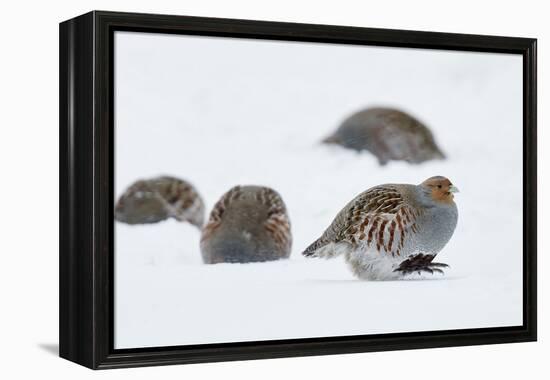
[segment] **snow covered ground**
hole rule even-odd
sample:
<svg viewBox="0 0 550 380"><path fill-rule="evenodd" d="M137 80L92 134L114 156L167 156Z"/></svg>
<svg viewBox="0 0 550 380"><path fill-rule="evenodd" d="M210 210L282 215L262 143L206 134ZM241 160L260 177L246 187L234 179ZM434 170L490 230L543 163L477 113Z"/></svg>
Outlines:
<svg viewBox="0 0 550 380"><path fill-rule="evenodd" d="M255 184L273 187L282 195L290 213L294 242L290 260L268 263L202 265L197 228L171 220L146 227L115 224L115 343L118 348L329 336L520 325L522 321L522 89L521 56L507 55L242 40L116 32L116 118L115 173L117 198L134 180L168 173L191 181L203 195L208 211L222 194L235 184ZM300 252L323 232L338 211L359 192L380 183L418 183L433 175L447 175L461 191L455 198L459 209L459 222L453 238L437 258L451 266L444 276L426 276L421 280L386 282L362 282L355 279L341 258L329 261L302 258ZM415 166L394 162L381 168L373 156L317 143L350 114L368 105L389 105L409 112L430 126L448 159Z"/></svg>

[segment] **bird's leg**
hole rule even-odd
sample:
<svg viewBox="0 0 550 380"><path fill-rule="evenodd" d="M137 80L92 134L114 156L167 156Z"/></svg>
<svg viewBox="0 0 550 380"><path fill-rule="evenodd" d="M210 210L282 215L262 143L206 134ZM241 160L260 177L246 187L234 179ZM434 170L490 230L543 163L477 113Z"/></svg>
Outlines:
<svg viewBox="0 0 550 380"><path fill-rule="evenodd" d="M442 269L449 266L443 263L432 262L436 255L432 255L419 253L420 254L413 255L409 257L400 264L393 272L400 272L403 274L409 274L417 272L420 274L421 272L436 273L444 273Z"/></svg>

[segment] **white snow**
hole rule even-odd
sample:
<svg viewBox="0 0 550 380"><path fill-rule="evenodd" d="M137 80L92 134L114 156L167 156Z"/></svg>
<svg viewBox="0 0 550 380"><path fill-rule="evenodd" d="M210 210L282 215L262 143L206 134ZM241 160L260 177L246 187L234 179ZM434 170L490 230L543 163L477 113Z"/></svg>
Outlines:
<svg viewBox="0 0 550 380"><path fill-rule="evenodd" d="M222 194L237 183L271 186L281 194L290 212L294 242L290 260L268 263L203 265L200 257L198 228L171 220L154 225L134 226L115 223L115 346L119 348L434 330L522 325L522 57L514 55L454 52L229 39L117 32L115 37L116 133L115 193L117 197L136 179L168 174L190 180L204 197L208 211ZM302 258L301 251L322 233L339 210L358 193L380 183L418 183L433 175L447 175L461 191L455 198L459 209L459 222L453 238L436 259L451 266L444 276L425 276L421 281L363 282L355 279L341 258L326 261ZM406 110L430 126L448 159L416 166L395 162L381 168L373 156L317 143L351 113L369 105L386 105Z"/></svg>

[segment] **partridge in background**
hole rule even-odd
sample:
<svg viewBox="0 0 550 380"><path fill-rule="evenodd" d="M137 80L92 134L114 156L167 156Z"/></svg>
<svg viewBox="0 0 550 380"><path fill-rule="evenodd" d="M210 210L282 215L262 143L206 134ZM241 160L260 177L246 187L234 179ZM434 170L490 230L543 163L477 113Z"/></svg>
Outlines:
<svg viewBox="0 0 550 380"><path fill-rule="evenodd" d="M323 142L335 144L358 151L367 150L377 157L381 165L385 165L389 160L401 160L411 163L417 164L428 160L445 158L445 156L436 144L433 136L429 129L419 121L411 116L398 110L387 108L371 108L356 113L345 120L334 134L326 138Z"/></svg>
<svg viewBox="0 0 550 380"><path fill-rule="evenodd" d="M408 274L426 272L430 273L439 272L448 265L432 261L452 237L457 223L458 213L453 194L459 191L446 177L436 176L428 179L419 185L403 184L387 184L374 187L360 194L343 208L337 215L332 223L321 236L302 253L306 256L329 258L343 254L353 273L362 280L389 280L402 278Z"/></svg>
<svg viewBox="0 0 550 380"><path fill-rule="evenodd" d="M274 190L266 187L254 186L236 186L223 195L213 208L208 221L203 230L200 244L203 261L208 264L223 263L240 263L268 261L289 258L292 240L290 222L285 205L280 195Z"/></svg>
<svg viewBox="0 0 550 380"><path fill-rule="evenodd" d="M155 223L169 218L173 218L182 222L186 221L200 229L203 225L205 210L204 203L197 191L189 182L177 178L166 176L162 176L146 180L138 180L127 189L119 199L115 207L115 219L121 222L129 224L142 224Z"/></svg>

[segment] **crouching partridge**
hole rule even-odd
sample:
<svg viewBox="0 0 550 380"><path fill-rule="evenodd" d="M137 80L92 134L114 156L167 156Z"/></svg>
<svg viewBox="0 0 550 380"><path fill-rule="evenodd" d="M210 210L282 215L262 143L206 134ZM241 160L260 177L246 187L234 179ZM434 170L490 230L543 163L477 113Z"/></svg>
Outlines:
<svg viewBox="0 0 550 380"><path fill-rule="evenodd" d="M370 108L356 113L347 118L332 135L322 141L326 143L335 144L358 151L366 150L376 156L380 164L384 165L391 160L400 160L415 164L434 159L442 159L446 157L436 143L431 131L422 123L410 115L399 110L388 108Z"/></svg>
<svg viewBox="0 0 550 380"><path fill-rule="evenodd" d="M403 278L411 273L436 272L443 273L442 269L448 265L432 261L452 237L457 223L458 213L453 194L459 191L446 177L436 176L426 180L419 185L403 184L387 184L374 187L360 194L343 208L323 234L303 252L304 256L330 258L343 253L353 273L362 280L389 280Z"/></svg>
<svg viewBox="0 0 550 380"><path fill-rule="evenodd" d="M120 197L115 207L115 219L121 222L129 224L143 224L156 223L172 217L180 222L188 222L200 229L203 224L205 211L204 203L197 190L188 182L171 176L162 176L144 180L139 180L133 183Z"/></svg>
<svg viewBox="0 0 550 380"><path fill-rule="evenodd" d="M208 221L202 232L200 246L203 260L206 264L227 263L240 263L268 261L289 258L292 240L290 222L285 205L280 195L274 189L258 186L236 186L223 195L213 208Z"/></svg>

